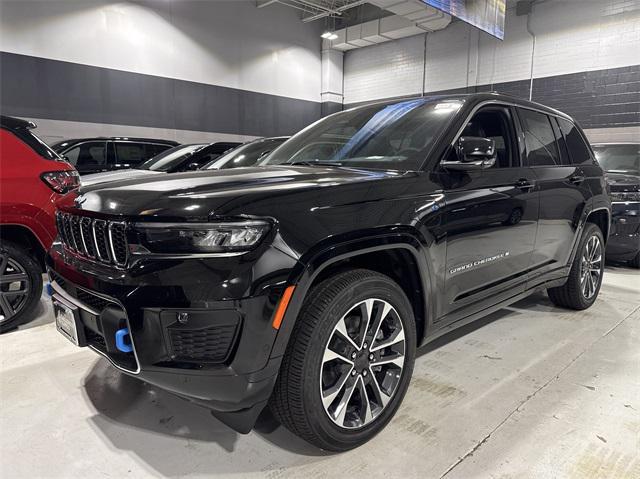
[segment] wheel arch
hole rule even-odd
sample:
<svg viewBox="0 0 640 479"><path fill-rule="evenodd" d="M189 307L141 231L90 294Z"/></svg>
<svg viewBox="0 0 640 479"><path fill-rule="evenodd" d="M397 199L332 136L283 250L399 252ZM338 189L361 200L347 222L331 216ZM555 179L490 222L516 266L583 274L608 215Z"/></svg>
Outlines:
<svg viewBox="0 0 640 479"><path fill-rule="evenodd" d="M595 209L589 212L585 220L585 224L590 223L596 224L600 229L603 235L604 240L606 245L610 231L611 219L611 211L604 207Z"/></svg>
<svg viewBox="0 0 640 479"><path fill-rule="evenodd" d="M46 250L37 235L27 226L18 224L0 224L0 240L10 241L20 246L26 245L29 252L31 252L44 272L45 270L45 260Z"/></svg>
<svg viewBox="0 0 640 479"><path fill-rule="evenodd" d="M398 283L411 302L416 321L418 344L422 343L433 317L433 301L429 301L433 294L434 277L433 269L425 255L421 251L422 245L417 236L405 233L376 236L347 242L334 244L312 254L303 256L291 275L288 283L296 286L286 311L272 351L272 358L284 354L296 320L305 299L310 289L320 281L336 273L347 269L364 268L385 274ZM404 270L402 276L393 270L392 260L409 261L409 275ZM385 268L385 260L390 260Z"/></svg>

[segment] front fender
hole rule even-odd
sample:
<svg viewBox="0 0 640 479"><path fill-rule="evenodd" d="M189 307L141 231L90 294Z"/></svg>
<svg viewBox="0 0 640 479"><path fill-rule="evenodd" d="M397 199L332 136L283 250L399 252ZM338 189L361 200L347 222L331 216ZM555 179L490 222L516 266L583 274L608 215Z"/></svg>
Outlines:
<svg viewBox="0 0 640 479"><path fill-rule="evenodd" d="M296 286L288 306L271 353L271 357L277 357L284 354L296 321L304 300L314 281L322 271L340 261L368 253L379 251L395 249L404 249L412 255L416 262L421 281L425 308L425 332L432 323L434 312L432 307L434 303L428 300L433 295L432 288L435 283L433 269L426 255L422 253L423 244L417 234L412 234L406 231L396 230L387 232L372 236L342 241L334 240L315 247L301 257L298 263L291 273L288 283Z"/></svg>

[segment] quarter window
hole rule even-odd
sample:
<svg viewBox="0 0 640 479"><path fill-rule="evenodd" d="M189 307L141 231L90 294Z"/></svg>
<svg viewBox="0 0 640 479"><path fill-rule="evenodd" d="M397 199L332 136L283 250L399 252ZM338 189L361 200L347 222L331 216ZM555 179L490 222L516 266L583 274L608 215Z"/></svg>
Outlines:
<svg viewBox="0 0 640 479"><path fill-rule="evenodd" d="M528 166L552 166L561 164L557 147L555 135L548 116L542 113L526 109L520 109L519 111L525 138L525 144L527 152Z"/></svg>
<svg viewBox="0 0 640 479"><path fill-rule="evenodd" d="M582 135L574 124L564 119L558 119L562 131L565 137L572 164L580 164L591 163L592 161L591 155L588 147Z"/></svg>

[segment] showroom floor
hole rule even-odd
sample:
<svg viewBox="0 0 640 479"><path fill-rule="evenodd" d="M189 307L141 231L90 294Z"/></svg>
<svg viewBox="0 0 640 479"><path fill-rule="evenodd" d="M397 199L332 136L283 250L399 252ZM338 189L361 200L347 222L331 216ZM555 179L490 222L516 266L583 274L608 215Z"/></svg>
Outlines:
<svg viewBox="0 0 640 479"><path fill-rule="evenodd" d="M535 295L425 349L417 360L415 373L406 400L391 424L369 444L343 455L321 454L276 425L267 415L260 419L257 431L240 436L217 421L205 410L119 373L90 351L77 349L56 333L49 301L42 301L39 319L17 331L0 337L1 370L0 469L2 477L146 477L221 476L283 478L380 477L523 478L527 477L640 478L640 274L623 267L608 267L598 303L585 313L555 309L544 294Z"/></svg>

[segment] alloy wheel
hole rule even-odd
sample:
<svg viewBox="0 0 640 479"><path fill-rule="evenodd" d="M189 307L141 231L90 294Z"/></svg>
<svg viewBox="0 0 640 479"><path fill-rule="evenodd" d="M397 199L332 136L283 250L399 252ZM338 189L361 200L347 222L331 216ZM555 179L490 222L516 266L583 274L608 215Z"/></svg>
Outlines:
<svg viewBox="0 0 640 479"><path fill-rule="evenodd" d="M0 323L4 323L12 318L21 311L27 302L30 289L30 282L28 274L25 268L18 262L9 256L5 251L0 254Z"/></svg>
<svg viewBox="0 0 640 479"><path fill-rule="evenodd" d="M324 410L332 421L340 427L350 429L359 429L369 424L378 417L392 399L402 376L405 357L405 337L402 321L396 309L389 303L383 299L370 298L356 304L337 322L324 349L320 379L320 391Z"/></svg>
<svg viewBox="0 0 640 479"><path fill-rule="evenodd" d="M600 239L595 235L590 237L585 246L582 256L580 278L581 291L585 299L590 300L596 293L601 280L603 263L602 246Z"/></svg>

